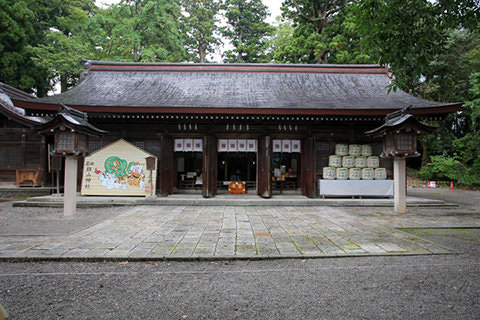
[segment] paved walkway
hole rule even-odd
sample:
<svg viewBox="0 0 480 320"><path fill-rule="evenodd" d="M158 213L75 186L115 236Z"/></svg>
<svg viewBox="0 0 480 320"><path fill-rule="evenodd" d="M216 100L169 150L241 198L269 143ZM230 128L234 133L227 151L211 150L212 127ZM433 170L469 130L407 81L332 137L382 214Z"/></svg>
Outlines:
<svg viewBox="0 0 480 320"><path fill-rule="evenodd" d="M58 236L0 236L0 255L1 259L16 258L110 258L124 259L133 258L150 259L173 258L212 258L225 259L234 258L311 257L366 255L415 254L440 254L454 252L440 245L414 236L401 228L480 227L480 212L463 214L450 209L420 209L404 215L399 215L386 208L283 207L240 207L218 206L199 207L191 206L139 206L127 209L121 214L71 234Z"/></svg>

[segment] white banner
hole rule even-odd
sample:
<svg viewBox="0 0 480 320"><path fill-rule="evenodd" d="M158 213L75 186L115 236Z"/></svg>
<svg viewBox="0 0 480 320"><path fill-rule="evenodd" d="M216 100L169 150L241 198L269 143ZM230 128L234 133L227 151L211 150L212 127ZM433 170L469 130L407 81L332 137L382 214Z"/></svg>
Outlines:
<svg viewBox="0 0 480 320"><path fill-rule="evenodd" d="M247 152L257 152L257 140L253 139L249 139L248 141L247 139Z"/></svg>
<svg viewBox="0 0 480 320"><path fill-rule="evenodd" d="M184 143L183 139L175 139L174 143L175 147L174 145L174 151L177 152L183 152L184 150Z"/></svg>
<svg viewBox="0 0 480 320"><path fill-rule="evenodd" d="M247 150L247 143L246 139L238 139L238 152L246 152Z"/></svg>
<svg viewBox="0 0 480 320"><path fill-rule="evenodd" d="M282 152L286 153L290 153L291 151L291 140L282 140Z"/></svg>
<svg viewBox="0 0 480 320"><path fill-rule="evenodd" d="M273 152L277 153L278 151L278 153L282 151L282 140L273 140Z"/></svg>
<svg viewBox="0 0 480 320"><path fill-rule="evenodd" d="M228 152L236 152L238 151L237 140L238 139L228 139Z"/></svg>
<svg viewBox="0 0 480 320"><path fill-rule="evenodd" d="M301 151L301 141L299 140L291 140L292 143L291 150L292 153L300 153Z"/></svg>
<svg viewBox="0 0 480 320"><path fill-rule="evenodd" d="M193 150L193 139L184 139L184 151L187 152L192 152Z"/></svg>
<svg viewBox="0 0 480 320"><path fill-rule="evenodd" d="M228 140L226 139L219 139L218 142L218 152L228 152Z"/></svg>
<svg viewBox="0 0 480 320"><path fill-rule="evenodd" d="M196 152L203 152L203 140L201 139L194 139L193 142L193 151Z"/></svg>

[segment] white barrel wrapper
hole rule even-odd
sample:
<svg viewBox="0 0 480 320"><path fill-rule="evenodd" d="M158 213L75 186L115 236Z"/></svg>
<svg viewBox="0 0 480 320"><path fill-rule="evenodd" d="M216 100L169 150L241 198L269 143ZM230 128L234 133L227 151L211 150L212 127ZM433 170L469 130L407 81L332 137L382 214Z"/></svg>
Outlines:
<svg viewBox="0 0 480 320"><path fill-rule="evenodd" d="M349 168L351 168L355 167L355 158L352 156L343 156L342 159L342 167Z"/></svg>
<svg viewBox="0 0 480 320"><path fill-rule="evenodd" d="M330 156L329 157L329 167L341 167L342 165L342 157L337 155L332 155Z"/></svg>
<svg viewBox="0 0 480 320"><path fill-rule="evenodd" d="M324 167L323 170L323 179L332 180L334 180L336 177L336 169L333 167Z"/></svg>
<svg viewBox="0 0 480 320"><path fill-rule="evenodd" d="M352 144L350 145L349 146L349 150L348 152L350 156L360 156L361 154L361 146L357 144Z"/></svg>
<svg viewBox="0 0 480 320"><path fill-rule="evenodd" d="M376 156L369 156L367 159L367 167L370 168L378 168L379 166L379 158Z"/></svg>
<svg viewBox="0 0 480 320"><path fill-rule="evenodd" d="M335 155L343 156L348 155L348 148L349 148L347 144L336 144L335 147Z"/></svg>
<svg viewBox="0 0 480 320"><path fill-rule="evenodd" d="M387 177L386 169L384 168L377 168L376 167L374 176L375 180L385 180Z"/></svg>
<svg viewBox="0 0 480 320"><path fill-rule="evenodd" d="M349 171L349 179L352 180L360 180L361 178L362 169L358 168L350 168Z"/></svg>
<svg viewBox="0 0 480 320"><path fill-rule="evenodd" d="M362 171L362 179L365 180L373 180L374 178L374 169L372 168L363 168Z"/></svg>
<svg viewBox="0 0 480 320"><path fill-rule="evenodd" d="M358 168L363 168L367 167L367 158L363 156L360 156L355 158L355 167Z"/></svg>
<svg viewBox="0 0 480 320"><path fill-rule="evenodd" d="M349 176L349 169L347 168L336 168L336 179L339 180L347 180Z"/></svg>
<svg viewBox="0 0 480 320"><path fill-rule="evenodd" d="M368 144L366 144L361 146L361 155L367 157L372 155L372 146Z"/></svg>

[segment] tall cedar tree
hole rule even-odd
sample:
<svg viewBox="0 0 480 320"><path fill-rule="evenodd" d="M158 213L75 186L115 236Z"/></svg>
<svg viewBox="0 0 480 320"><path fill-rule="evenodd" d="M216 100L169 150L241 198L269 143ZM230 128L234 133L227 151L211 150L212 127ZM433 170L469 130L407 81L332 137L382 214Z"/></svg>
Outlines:
<svg viewBox="0 0 480 320"><path fill-rule="evenodd" d="M224 61L230 63L236 62L239 63L255 63L270 62L271 59L267 53L268 43L268 38L275 29L265 21L269 14L266 6L259 0L226 0L223 7L225 12L227 27L222 28L223 35L230 41L234 48L233 50L227 50L224 54Z"/></svg>
<svg viewBox="0 0 480 320"><path fill-rule="evenodd" d="M293 22L293 28L292 40L287 44L290 48L280 48L280 51L276 53L277 60L296 63L334 63L338 61L329 61L329 58L341 42L347 42L351 41L350 36L341 38L342 31L348 30L350 21L346 21L345 16L345 8L353 1L339 0L285 0L282 5L282 16L287 19ZM343 55L348 53L348 45L346 45ZM294 53L293 57L289 56L289 52ZM361 58L364 59L369 57L367 56Z"/></svg>
<svg viewBox="0 0 480 320"><path fill-rule="evenodd" d="M182 0L181 4L185 13L182 19L183 27L185 30L187 40L185 41L190 55L192 55L194 61L202 63L207 62L207 55L214 52L216 47L221 44L221 42L217 33L219 29L217 15L220 9L220 2L213 0Z"/></svg>
<svg viewBox="0 0 480 320"><path fill-rule="evenodd" d="M52 89L59 81L61 90L63 92L77 83L82 69L82 59L89 58L94 58L94 46L87 39L87 27L90 22L90 18L98 8L95 5L93 0L70 0L62 1L56 6L52 8L53 12L49 28L44 31L45 38L43 43L36 46L31 46L31 50L34 54L32 59L38 67L45 67L48 71L48 79Z"/></svg>
<svg viewBox="0 0 480 320"><path fill-rule="evenodd" d="M112 41L116 51L115 56L123 60L146 62L164 61L169 62L174 62L183 61L186 55L182 38L180 31L180 25L181 9L177 0L122 0L120 3L112 8L112 14L114 25L112 31Z"/></svg>

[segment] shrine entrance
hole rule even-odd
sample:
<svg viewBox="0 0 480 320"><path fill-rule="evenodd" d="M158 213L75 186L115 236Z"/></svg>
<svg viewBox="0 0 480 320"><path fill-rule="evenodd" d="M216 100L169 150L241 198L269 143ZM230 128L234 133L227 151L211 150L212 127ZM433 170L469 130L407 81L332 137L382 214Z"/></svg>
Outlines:
<svg viewBox="0 0 480 320"><path fill-rule="evenodd" d="M255 194L257 183L257 140L248 139L218 139L218 160L217 183L218 193L244 193Z"/></svg>
<svg viewBox="0 0 480 320"><path fill-rule="evenodd" d="M283 140L273 140L272 147L272 194L279 194L296 192L300 192L301 155L301 144L300 140L281 139Z"/></svg>
<svg viewBox="0 0 480 320"><path fill-rule="evenodd" d="M176 171L174 183L176 189L181 192L191 192L200 193L203 186L203 144L202 139L175 139L175 157Z"/></svg>

